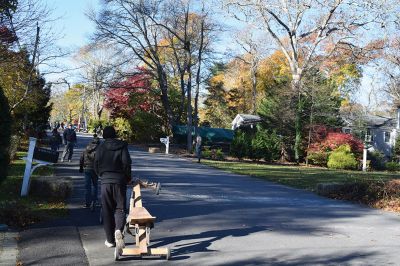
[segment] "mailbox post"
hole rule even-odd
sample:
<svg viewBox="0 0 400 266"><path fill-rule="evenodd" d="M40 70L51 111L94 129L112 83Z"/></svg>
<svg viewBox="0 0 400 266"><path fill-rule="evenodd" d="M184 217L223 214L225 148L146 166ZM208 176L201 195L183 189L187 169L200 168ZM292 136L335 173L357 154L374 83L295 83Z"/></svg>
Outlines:
<svg viewBox="0 0 400 266"><path fill-rule="evenodd" d="M169 138L168 136L165 138L160 138L160 142L164 144L165 144L166 148L166 152L164 153L169 154Z"/></svg>
<svg viewBox="0 0 400 266"><path fill-rule="evenodd" d="M27 196L30 179L32 165L33 155L36 144L37 139L35 138L30 137L29 139L29 143L28 154L26 158L26 164L25 169L22 186L21 191L21 196Z"/></svg>
<svg viewBox="0 0 400 266"><path fill-rule="evenodd" d="M37 140L37 138L29 138L29 143L28 156L23 158L26 162L25 170L21 190L21 196L27 196L29 191L30 182L30 178L35 169L41 166L50 165L57 162L58 158L58 152L54 152L50 150L39 148L35 148ZM38 163L32 167L33 162Z"/></svg>

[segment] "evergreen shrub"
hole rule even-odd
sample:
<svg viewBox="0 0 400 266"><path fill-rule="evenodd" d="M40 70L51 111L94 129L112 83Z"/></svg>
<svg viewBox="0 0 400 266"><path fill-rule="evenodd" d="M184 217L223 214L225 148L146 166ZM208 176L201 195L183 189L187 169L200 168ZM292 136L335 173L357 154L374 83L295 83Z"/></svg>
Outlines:
<svg viewBox="0 0 400 266"><path fill-rule="evenodd" d="M331 152L327 164L328 168L339 169L347 169L352 170L357 169L358 165L357 161L354 155L351 151L351 149L350 145L346 144L340 146Z"/></svg>
<svg viewBox="0 0 400 266"><path fill-rule="evenodd" d="M395 172L400 171L400 164L397 162L387 162L385 165L386 170L391 172Z"/></svg>
<svg viewBox="0 0 400 266"><path fill-rule="evenodd" d="M385 158L384 154L378 151L372 151L374 152L369 152L367 156L367 159L370 160L370 166L371 166L373 170L385 170Z"/></svg>
<svg viewBox="0 0 400 266"><path fill-rule="evenodd" d="M307 157L310 163L314 165L322 166L326 166L328 161L329 153L324 151L309 151L307 155Z"/></svg>
<svg viewBox="0 0 400 266"><path fill-rule="evenodd" d="M281 140L280 139L275 132L270 133L268 130L259 129L255 135L251 142L253 158L257 160L262 158L266 161L270 161L279 159L280 155Z"/></svg>
<svg viewBox="0 0 400 266"><path fill-rule="evenodd" d="M249 147L251 146L249 139L246 135L246 133L239 129L235 133L234 138L231 144L230 149L230 154L240 160L247 156Z"/></svg>

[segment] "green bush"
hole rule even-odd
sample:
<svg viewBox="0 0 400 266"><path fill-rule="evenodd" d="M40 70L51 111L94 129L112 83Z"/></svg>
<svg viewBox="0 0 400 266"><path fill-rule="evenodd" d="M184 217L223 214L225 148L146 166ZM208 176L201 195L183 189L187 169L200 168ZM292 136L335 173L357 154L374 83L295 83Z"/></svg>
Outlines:
<svg viewBox="0 0 400 266"><path fill-rule="evenodd" d="M397 162L387 162L385 165L386 170L390 171L391 172L395 172L400 171L400 164Z"/></svg>
<svg viewBox="0 0 400 266"><path fill-rule="evenodd" d="M211 159L211 155L212 155L211 151L207 146L202 152L202 157L206 159Z"/></svg>
<svg viewBox="0 0 400 266"><path fill-rule="evenodd" d="M247 138L246 133L241 130L239 130L235 132L234 138L231 144L230 149L230 154L240 160L245 157L246 157L248 153L248 149L251 145L250 141L249 143L249 138Z"/></svg>
<svg viewBox="0 0 400 266"><path fill-rule="evenodd" d="M111 124L107 121L102 119L91 119L88 124L88 130L93 133L97 133L94 131L101 126L103 128L108 125L110 125Z"/></svg>
<svg viewBox="0 0 400 266"><path fill-rule="evenodd" d="M254 159L258 160L262 158L266 161L270 161L279 159L280 155L281 147L281 141L275 132L270 133L268 130L259 129L255 135L251 142L252 150L252 154Z"/></svg>
<svg viewBox="0 0 400 266"><path fill-rule="evenodd" d="M371 166L373 170L385 170L385 158L384 154L378 151L374 151L369 153L368 152L367 159L370 160L370 166Z"/></svg>
<svg viewBox="0 0 400 266"><path fill-rule="evenodd" d="M118 136L121 139L128 142L132 140L133 138L133 133L129 121L123 118L116 118L113 123Z"/></svg>
<svg viewBox="0 0 400 266"><path fill-rule="evenodd" d="M326 166L328 161L328 156L329 156L328 152L318 151L310 151L309 153L308 151L307 157L310 163L314 165L322 166Z"/></svg>
<svg viewBox="0 0 400 266"><path fill-rule="evenodd" d="M223 160L225 159L224 152L223 154L222 149L217 149L215 152L215 159L218 160Z"/></svg>
<svg viewBox="0 0 400 266"><path fill-rule="evenodd" d="M327 164L328 168L339 169L357 169L358 165L357 161L354 154L352 152L351 154L351 149L350 145L346 144L338 147L338 148L331 152L329 156L328 162Z"/></svg>
<svg viewBox="0 0 400 266"><path fill-rule="evenodd" d="M4 94L3 90L0 86L0 180L6 176L10 160L9 154L9 150L11 135L12 120L10 115L8 101Z"/></svg>
<svg viewBox="0 0 400 266"><path fill-rule="evenodd" d="M155 114L142 111L137 111L132 118L129 119L129 123L130 123L133 136L133 140L143 143L148 143L154 141L159 142L159 137L165 137L165 133L163 132L162 127L163 123L161 118L157 117Z"/></svg>

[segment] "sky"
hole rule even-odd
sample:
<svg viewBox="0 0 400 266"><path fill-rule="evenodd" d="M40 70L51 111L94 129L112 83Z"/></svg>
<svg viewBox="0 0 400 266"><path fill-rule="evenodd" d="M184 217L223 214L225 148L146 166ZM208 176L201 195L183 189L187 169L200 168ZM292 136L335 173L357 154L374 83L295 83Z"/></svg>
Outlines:
<svg viewBox="0 0 400 266"><path fill-rule="evenodd" d="M81 46L85 44L89 41L90 34L94 31L94 26L85 15L85 12L91 8L97 8L99 0L45 0L48 6L54 10L53 12L54 16L59 18L54 24L54 26L58 32L62 32L65 37L59 40L59 45L68 47L70 46L77 47Z"/></svg>

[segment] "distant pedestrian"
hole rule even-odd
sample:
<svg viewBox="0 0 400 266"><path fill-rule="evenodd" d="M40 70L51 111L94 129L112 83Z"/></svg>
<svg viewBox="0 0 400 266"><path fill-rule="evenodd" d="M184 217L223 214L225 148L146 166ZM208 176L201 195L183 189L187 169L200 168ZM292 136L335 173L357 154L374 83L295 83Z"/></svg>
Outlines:
<svg viewBox="0 0 400 266"><path fill-rule="evenodd" d="M52 130L52 134L50 138L50 142L51 150L54 151L58 151L59 147L62 143L62 139L61 136L58 131L57 128L55 128Z"/></svg>
<svg viewBox="0 0 400 266"><path fill-rule="evenodd" d="M93 212L97 203L98 185L98 177L94 170L94 163L95 153L96 149L101 142L95 133L92 140L86 147L80 158L80 165L79 172L82 173L84 172L85 180L85 190L86 188L85 197L85 202L84 207L87 208L91 207Z"/></svg>
<svg viewBox="0 0 400 266"><path fill-rule="evenodd" d="M110 247L117 246L117 252L121 253L125 245L122 234L125 223L125 211L127 183L131 183L131 160L126 142L116 139L116 134L115 129L111 126L106 126L103 130L103 137L105 140L96 149L94 164L94 168L101 181L101 198L104 229L106 234L105 246Z"/></svg>
<svg viewBox="0 0 400 266"><path fill-rule="evenodd" d="M66 158L67 154L68 152L68 160L70 163L72 158L74 146L76 145L77 139L75 131L72 124L71 125L70 123L68 128L64 130L63 135L64 142L65 146L61 160L62 163Z"/></svg>
<svg viewBox="0 0 400 266"><path fill-rule="evenodd" d="M195 152L198 159L198 163L200 163L201 158L202 154L201 150L202 146L202 140L201 136L198 135L196 138L195 148Z"/></svg>

